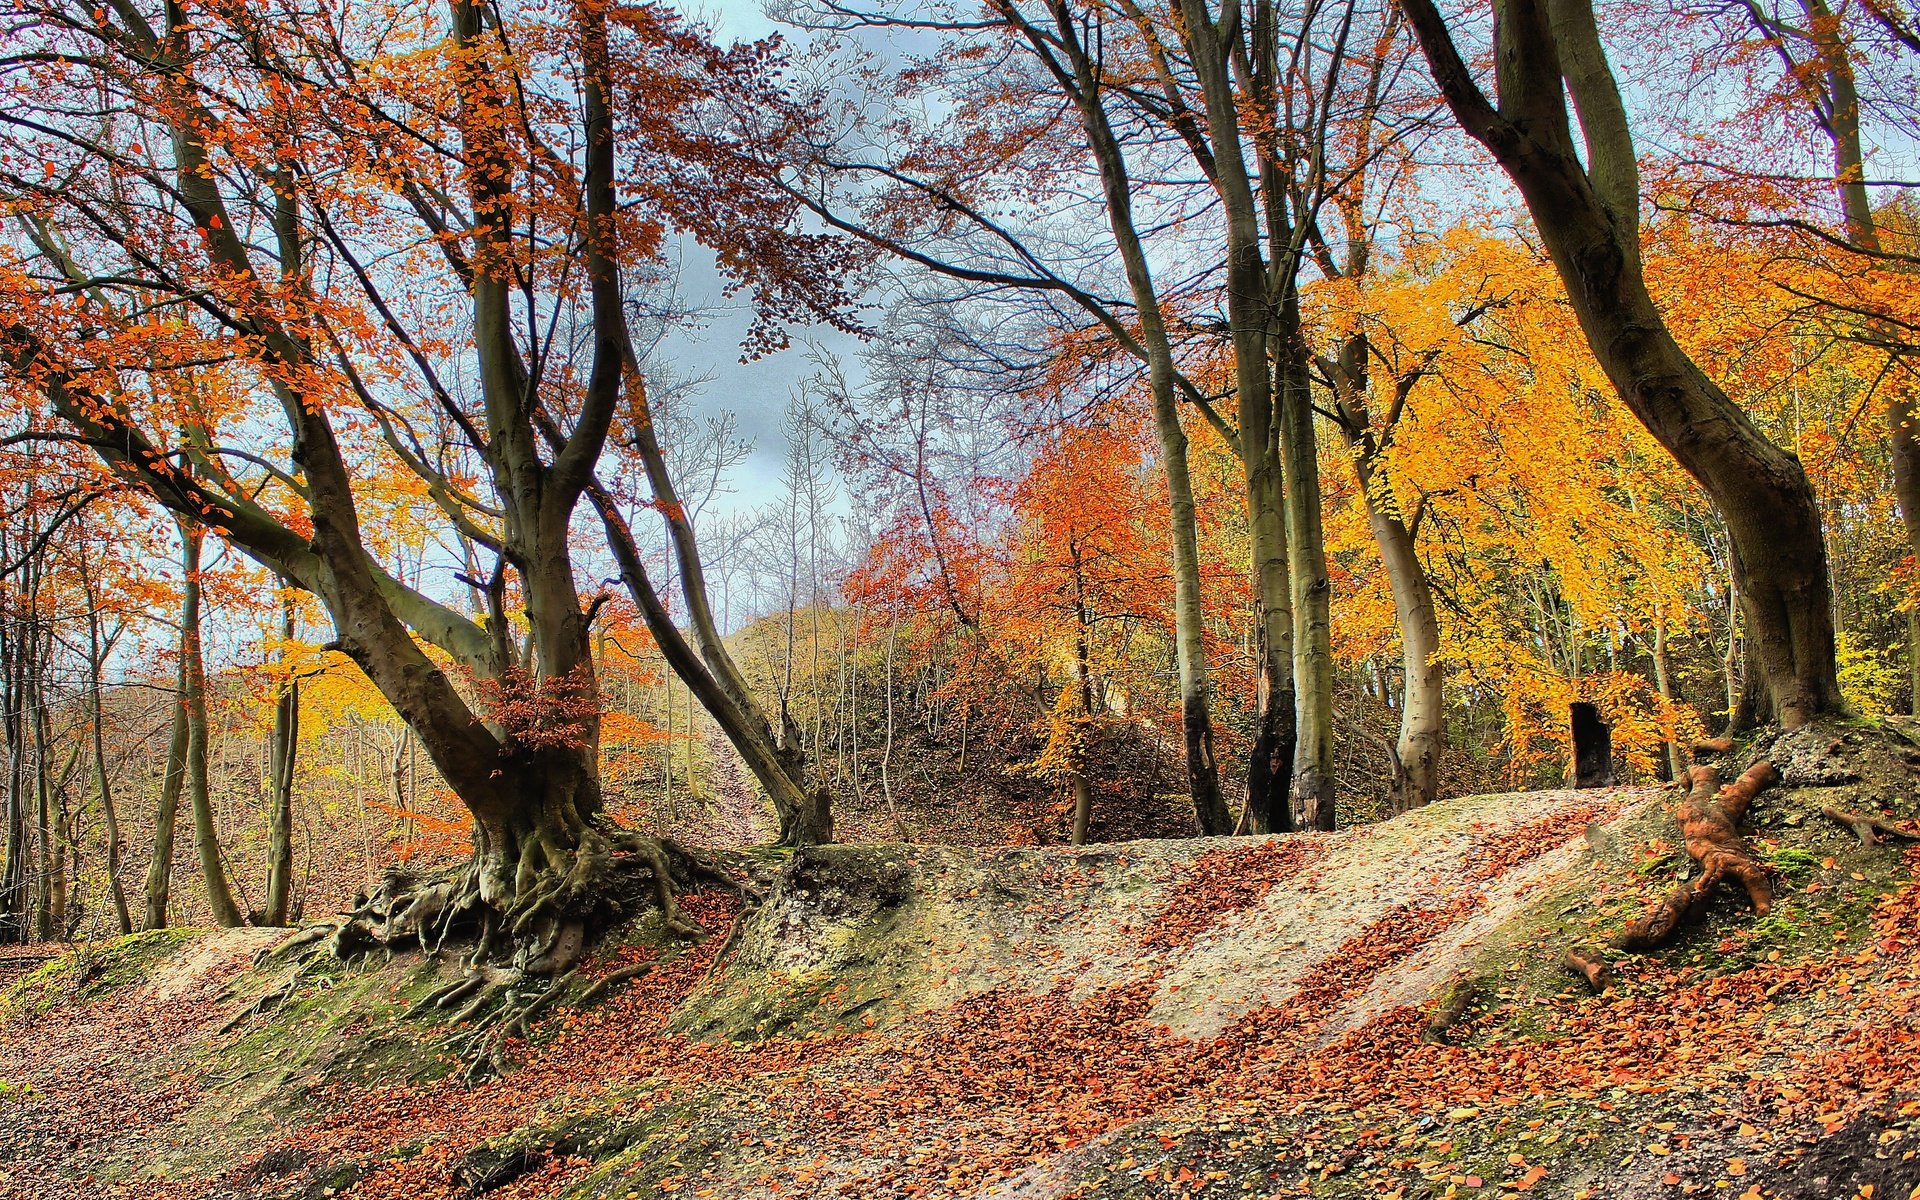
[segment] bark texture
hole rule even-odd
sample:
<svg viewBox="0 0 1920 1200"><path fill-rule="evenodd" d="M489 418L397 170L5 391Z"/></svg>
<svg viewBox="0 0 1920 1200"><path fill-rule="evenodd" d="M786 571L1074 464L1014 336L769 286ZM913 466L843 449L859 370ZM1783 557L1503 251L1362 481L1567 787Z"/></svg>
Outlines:
<svg viewBox="0 0 1920 1200"><path fill-rule="evenodd" d="M178 523L182 547L183 591L181 642L183 682L182 703L186 725L185 770L187 791L194 825L194 843L212 917L219 926L232 927L244 924L244 917L235 901L225 868L209 789L207 695L201 627L201 587L199 576L205 534L183 520Z"/></svg>
<svg viewBox="0 0 1920 1200"><path fill-rule="evenodd" d="M1439 660L1440 630L1432 586L1419 555L1416 538L1384 471L1384 456L1416 385L1434 363L1430 357L1396 379L1378 430L1369 403L1368 339L1358 335L1346 341L1337 357L1322 357L1317 365L1333 391L1338 428L1346 442L1360 494L1393 597L1401 645L1402 681L1399 734L1392 755L1393 809L1402 813L1438 799L1441 753L1445 746L1444 674Z"/></svg>

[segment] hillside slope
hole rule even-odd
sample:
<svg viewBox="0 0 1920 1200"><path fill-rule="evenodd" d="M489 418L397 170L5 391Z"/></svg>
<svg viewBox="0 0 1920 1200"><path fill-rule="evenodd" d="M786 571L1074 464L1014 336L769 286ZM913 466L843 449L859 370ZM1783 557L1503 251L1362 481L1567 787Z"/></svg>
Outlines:
<svg viewBox="0 0 1920 1200"><path fill-rule="evenodd" d="M457 963L408 957L296 966L268 955L280 935L264 931L141 935L47 967L9 989L0 1036L0 1197L22 1197L860 1196L987 1197L1894 1197L1920 1196L1920 852L1865 845L1818 814L1830 802L1914 816L1912 768L1887 730L1847 725L1763 745L1788 776L1752 810L1753 839L1779 874L1779 903L1765 919L1725 897L1666 952L1615 959L1616 985L1596 997L1559 966L1569 943L1603 938L1668 888L1683 858L1656 789L1457 798L1381 825L1328 835L1011 850L856 845L809 850L780 865L767 901L739 922L731 896L691 896L687 908L717 933L692 947L662 941L645 921L621 933L535 1022L506 1076L468 1084L456 1049L467 1030L420 1000L458 977ZM645 966L635 979L583 996L594 979Z"/></svg>

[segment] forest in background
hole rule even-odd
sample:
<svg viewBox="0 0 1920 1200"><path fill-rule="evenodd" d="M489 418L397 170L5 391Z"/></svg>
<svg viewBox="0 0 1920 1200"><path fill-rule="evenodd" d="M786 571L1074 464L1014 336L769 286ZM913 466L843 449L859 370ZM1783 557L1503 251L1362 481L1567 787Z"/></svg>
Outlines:
<svg viewBox="0 0 1920 1200"><path fill-rule="evenodd" d="M1774 714L1724 516L1619 392L1534 225L1456 128L1402 8L1376 3L1261 5L1212 25L1218 72L1186 23L1128 4L992 6L989 18L793 5L789 41L722 47L665 8L588 9L562 21L485 6L417 7L389 25L343 10L300 32L219 3L148 18L39 0L18 7L51 48L6 59L6 435L0 479L0 682L6 752L6 935L44 940L184 922L283 924L348 905L396 862L457 862L476 836L514 866L532 834L495 823L487 778L572 779L566 838L597 821L693 843L847 840L1045 843L1363 823L1443 795L1560 784L1568 771L1570 702L1600 707L1623 781L1671 778L1696 738ZM1920 666L1909 518L1920 217L1907 185L1915 128L1915 23L1898 5L1631 4L1598 14L1634 131L1630 259L1683 353L1804 469L1817 504L1838 689L1856 713L1913 712ZM822 351L787 407L784 471L764 505L734 501L747 449L686 364L653 359L667 332L704 319L674 298L669 259L700 244L761 314L745 352L791 354L809 326L858 335L855 353ZM1600 193L1602 117L1579 110Z"/></svg>

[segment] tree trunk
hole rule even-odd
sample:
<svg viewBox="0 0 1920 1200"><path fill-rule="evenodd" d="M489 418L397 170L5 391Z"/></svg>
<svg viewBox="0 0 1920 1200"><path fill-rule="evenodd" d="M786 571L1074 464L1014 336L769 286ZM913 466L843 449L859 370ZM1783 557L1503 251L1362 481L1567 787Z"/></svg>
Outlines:
<svg viewBox="0 0 1920 1200"><path fill-rule="evenodd" d="M1068 51L1073 74L1061 78L1076 105L1090 150L1099 168L1105 206L1139 320L1156 433L1168 483L1174 582L1175 648L1180 690L1184 755L1198 832L1207 835L1231 833L1232 819L1219 786L1211 711L1211 685L1206 653L1196 509L1188 457L1188 439L1180 418L1174 355L1148 257L1134 221L1132 184L1125 156L1102 102L1096 67L1083 46L1064 5L1056 12L1058 31ZM1028 35L1044 46L1036 31Z"/></svg>
<svg viewBox="0 0 1920 1200"><path fill-rule="evenodd" d="M91 723L91 746L96 790L101 802L106 841L105 860L109 895L114 908L117 927L123 935L134 931L121 872L124 845L106 757L104 727L105 721L102 676L107 647L101 633L99 613L91 598L92 584L89 578L88 630L89 634L89 704Z"/></svg>
<svg viewBox="0 0 1920 1200"><path fill-rule="evenodd" d="M64 883L55 852L50 772L48 726L44 675L31 680L31 708L29 718L33 752L37 817L37 845L40 868L37 884L35 930L37 940L50 941L56 937L59 926L56 901L65 899L55 888ZM30 636L38 642L36 618L29 626ZM35 651L36 662L45 662L40 652Z"/></svg>
<svg viewBox="0 0 1920 1200"><path fill-rule="evenodd" d="M185 686L183 699L188 733L186 752L186 782L194 822L195 842L213 921L224 928L244 925L244 916L235 902L225 869L211 800L208 769L208 702L201 625L201 587L199 578L204 533L182 521L177 523L181 539L184 583L181 640Z"/></svg>
<svg viewBox="0 0 1920 1200"><path fill-rule="evenodd" d="M773 803L780 825L779 839L782 844L799 845L830 843L833 835L832 811L824 792L808 791L806 762L792 741L779 742L724 646L705 600L704 576L697 574L698 562L690 524L681 534L684 517L672 525L684 594L688 596L695 647L679 629L652 584L630 527L603 485L595 481L586 493L601 519L622 578L671 670L678 675L737 751ZM656 490L666 482L657 444L643 456L657 474Z"/></svg>
<svg viewBox="0 0 1920 1200"><path fill-rule="evenodd" d="M662 755L660 765L662 773L661 792L663 814L671 814L673 810L672 776L673 772L672 738L674 733L672 679L670 673L662 682L662 698L664 709L664 737L661 744Z"/></svg>
<svg viewBox="0 0 1920 1200"><path fill-rule="evenodd" d="M1206 655L1196 512L1188 464L1186 435L1180 428L1168 381L1163 402L1156 387L1155 411L1171 504L1175 606L1175 639L1187 784L1201 835L1230 833L1233 821L1220 791L1211 712L1211 681Z"/></svg>
<svg viewBox="0 0 1920 1200"><path fill-rule="evenodd" d="M189 735L187 715L187 671L185 606L183 598L183 618L180 629L176 685L170 720L171 730L155 817L153 847L145 888L144 930L158 930L167 926L179 802L184 792Z"/></svg>
<svg viewBox="0 0 1920 1200"><path fill-rule="evenodd" d="M1909 698L1908 711L1910 715L1920 716L1920 607L1908 611L1906 615L1907 641L1909 660Z"/></svg>
<svg viewBox="0 0 1920 1200"><path fill-rule="evenodd" d="M1671 705L1675 698L1667 636L1664 621L1657 621L1654 627L1652 657L1656 692ZM1665 746L1669 779L1680 782L1686 778L1687 763L1678 737L1668 737Z"/></svg>
<svg viewBox="0 0 1920 1200"><path fill-rule="evenodd" d="M1207 147L1205 171L1221 202L1226 298L1240 453L1247 476L1253 580L1260 621L1259 716L1248 767L1249 801L1246 824L1257 833L1292 828L1289 795L1328 793L1327 804L1313 803L1313 819L1331 819L1330 707L1324 727L1318 720L1324 696L1296 675L1303 660L1319 670L1318 657L1301 658L1301 639L1315 635L1299 604L1304 589L1313 594L1312 562L1302 564L1300 535L1318 527L1318 510L1306 517L1293 512L1297 499L1287 474L1288 397L1276 394L1274 368L1280 366L1282 392L1297 378L1288 365L1305 370L1304 347L1289 343L1298 336L1297 268L1282 181L1262 135L1249 136L1233 77L1237 13L1218 23L1204 0L1178 0L1179 31L1199 89ZM1268 66L1264 45L1241 64L1264 78ZM1243 146L1254 142L1261 187L1258 195ZM1199 145L1202 132L1196 127L1188 134L1190 145ZM1265 21L1256 41L1272 31ZM1263 200L1268 228L1261 229Z"/></svg>
<svg viewBox="0 0 1920 1200"><path fill-rule="evenodd" d="M885 702L885 720L880 768L880 777L883 796L895 836L900 836L900 822L891 780L891 762L894 748L896 728L895 701L895 653L899 623L898 608L890 612L889 628L884 660L883 683Z"/></svg>
<svg viewBox="0 0 1920 1200"><path fill-rule="evenodd" d="M1739 407L1678 347L1648 291L1640 265L1638 234L1639 193L1632 140L1588 0L1500 0L1498 21L1499 108L1488 102L1460 57L1433 0L1401 0L1446 100L1466 131L1487 146L1523 195L1595 356L1627 406L1711 496L1727 525L1753 654L1766 679L1775 715L1790 729L1843 706L1837 683L1827 560L1816 499L1798 458L1767 440ZM1569 87L1579 107L1591 175L1574 146L1566 98Z"/></svg>
<svg viewBox="0 0 1920 1200"><path fill-rule="evenodd" d="M298 679L289 674L281 683L276 699L270 748L269 829L268 873L265 904L260 923L270 926L285 926L292 916L293 842L293 795L299 736L300 689ZM283 596L280 630L283 646L290 643L294 633L292 596Z"/></svg>
<svg viewBox="0 0 1920 1200"><path fill-rule="evenodd" d="M1292 601L1294 620L1294 662L1298 735L1293 762L1291 804L1302 829L1331 830L1336 826L1333 730L1333 663L1331 645L1331 584L1327 567L1316 434L1309 387L1307 350L1300 333L1297 308L1291 299L1285 304L1275 348L1280 360L1279 407L1287 507L1287 539L1292 572Z"/></svg>
<svg viewBox="0 0 1920 1200"><path fill-rule="evenodd" d="M1073 683L1085 725L1077 737L1073 751L1071 784L1074 802L1070 841L1074 845L1085 845L1088 839L1095 795L1087 771L1085 738L1091 731L1095 709L1089 639L1092 625L1092 615L1087 606L1079 545L1072 545L1076 596L1075 612L1076 622L1073 663Z"/></svg>
<svg viewBox="0 0 1920 1200"><path fill-rule="evenodd" d="M1290 795L1298 732L1295 663L1295 632L1284 479L1271 421L1261 419L1257 438L1247 438L1243 424L1243 462L1249 506L1249 528L1255 608L1256 725L1247 768L1247 826L1255 834L1291 832L1296 827Z"/></svg>
<svg viewBox="0 0 1920 1200"><path fill-rule="evenodd" d="M1432 359L1397 378L1381 432L1375 431L1368 401L1367 339L1356 334L1335 357L1320 358L1319 367L1333 387L1337 422L1353 462L1356 482L1393 597L1402 653L1402 692L1399 736L1394 748L1393 809L1401 813L1430 803L1438 798L1440 758L1444 745L1444 676L1439 659L1439 624L1431 584L1420 559L1414 533L1404 519L1390 480L1383 475L1384 450L1406 410L1407 401ZM1385 673L1370 662L1383 706L1394 707Z"/></svg>
<svg viewBox="0 0 1920 1200"><path fill-rule="evenodd" d="M1614 780L1611 728L1601 718L1598 710L1592 703L1574 702L1570 707L1570 729L1572 749L1568 786L1581 789L1613 786Z"/></svg>
<svg viewBox="0 0 1920 1200"><path fill-rule="evenodd" d="M1440 756L1445 744L1443 671L1439 659L1439 625L1430 583L1419 559L1414 537L1400 517L1377 502L1366 475L1360 480L1368 512L1370 527L1383 561L1395 603L1402 646L1403 690L1396 755L1402 772L1394 809L1402 812L1431 803L1439 796Z"/></svg>
<svg viewBox="0 0 1920 1200"><path fill-rule="evenodd" d="M9 941L28 941L28 822L26 790L25 680L28 674L27 651L20 624L10 603L0 614L0 652L0 667L4 667L4 720L8 757L4 875L0 875L0 917L4 917L4 938Z"/></svg>
<svg viewBox="0 0 1920 1200"><path fill-rule="evenodd" d="M1848 237L1856 247L1871 254L1881 251L1881 244L1866 179L1859 98L1850 47L1846 44L1842 25L1824 0L1801 0L1807 21L1801 34L1811 42L1825 70L1825 104L1808 77L1801 80L1812 113L1828 134L1834 158L1836 189L1842 203ZM1894 495L1906 536L1908 553L1920 566L1920 445L1911 388L1895 385L1886 389L1888 396L1885 418L1888 431ZM1910 678L1913 694L1910 711L1920 715L1920 640L1915 640L1916 616L1910 611L1909 628L1913 659ZM1876 340L1893 343L1900 341L1899 330L1886 321L1868 321ZM1893 363L1897 371L1903 364L1897 351ZM1777 27L1769 31L1771 36L1781 35Z"/></svg>

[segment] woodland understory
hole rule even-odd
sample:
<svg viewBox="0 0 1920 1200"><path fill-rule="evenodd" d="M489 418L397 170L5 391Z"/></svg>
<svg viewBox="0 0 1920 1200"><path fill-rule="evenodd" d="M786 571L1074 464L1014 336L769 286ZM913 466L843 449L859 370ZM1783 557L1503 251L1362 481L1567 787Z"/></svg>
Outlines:
<svg viewBox="0 0 1920 1200"><path fill-rule="evenodd" d="M1905 1197L1920 1184L1920 1095L1911 1067L1920 1028L1920 852L1912 848L1918 726L1844 722L1739 745L1781 777L1744 800L1739 842L1772 880L1767 915L1710 890L1670 940L1625 945L1687 863L1687 789L1654 786L1468 797L1335 835L1012 849L877 845L731 857L730 867L768 883L764 897L690 888L681 904L712 936L689 942L650 913L618 929L499 1041L501 1074L473 1071L477 1023L444 1001L466 976L453 953L314 954L279 930L157 932L94 946L22 977L5 992L0 1054L10 1135L0 1143L0 1195L188 1197L990 1196L1175 1197L1273 1196ZM1586 946L1610 973L1598 990L1560 961L1569 946ZM1879 829L1844 819L1886 806Z"/></svg>

